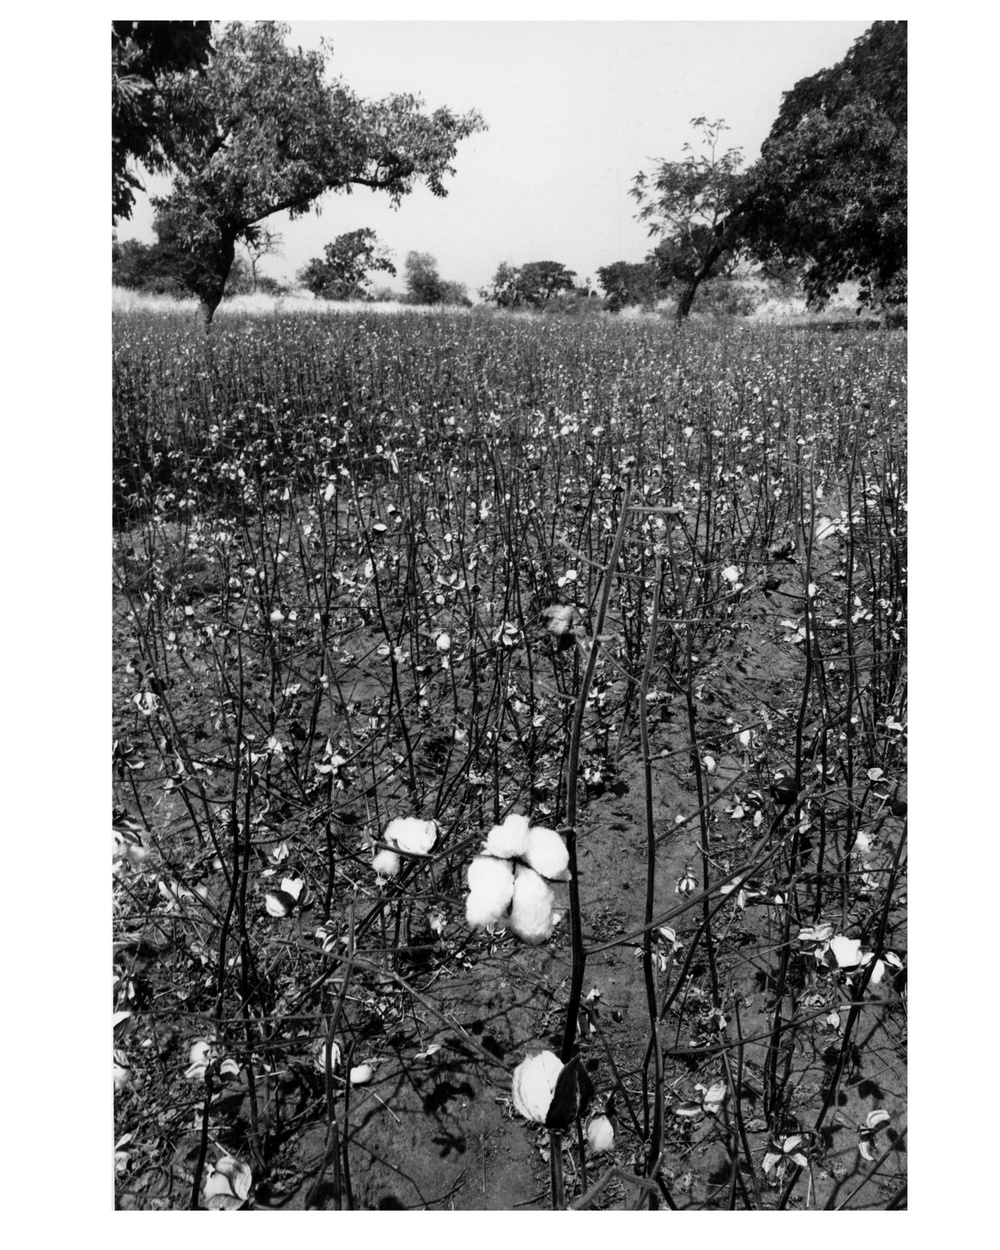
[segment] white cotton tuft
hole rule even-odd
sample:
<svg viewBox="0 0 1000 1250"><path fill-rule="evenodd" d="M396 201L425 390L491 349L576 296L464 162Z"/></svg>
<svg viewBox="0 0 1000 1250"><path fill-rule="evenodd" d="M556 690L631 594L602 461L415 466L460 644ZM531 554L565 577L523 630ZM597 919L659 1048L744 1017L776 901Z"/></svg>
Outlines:
<svg viewBox="0 0 1000 1250"><path fill-rule="evenodd" d="M506 911L506 905L498 904L495 899L483 893L470 893L466 899L466 918L469 925L474 928L484 928L488 926L497 924Z"/></svg>
<svg viewBox="0 0 1000 1250"><path fill-rule="evenodd" d="M562 879L568 867L569 858L567 849L562 839L555 831L542 827L535 827L529 831L524 857L529 866L541 875L551 880Z"/></svg>
<svg viewBox="0 0 1000 1250"><path fill-rule="evenodd" d="M510 927L519 938L531 945L537 945L545 941L551 936L555 924L554 897L550 888L534 869L518 864L515 875Z"/></svg>
<svg viewBox="0 0 1000 1250"><path fill-rule="evenodd" d="M515 1069L512 1079L512 1097L516 1110L524 1117L538 1123L544 1123L550 1107L558 1079L563 1067L561 1060L551 1051L546 1050L523 1061Z"/></svg>
<svg viewBox="0 0 1000 1250"><path fill-rule="evenodd" d="M510 905L514 888L514 875L509 861L481 856L474 858L468 869L469 894L466 901L467 922L474 927L483 927L497 922Z"/></svg>
<svg viewBox="0 0 1000 1250"><path fill-rule="evenodd" d="M490 854L505 859L523 857L526 851L529 834L528 818L520 815L509 815L502 825L494 826L487 837L485 850Z"/></svg>
<svg viewBox="0 0 1000 1250"><path fill-rule="evenodd" d="M415 818L398 818L391 821L386 828L383 839L403 851L415 854L429 854L435 844L437 836L437 828L435 822L431 820L426 821Z"/></svg>
<svg viewBox="0 0 1000 1250"><path fill-rule="evenodd" d="M586 1129L586 1137L592 1153L597 1154L604 1153L612 1149L614 1142L614 1130L610 1119L604 1115L596 1115L589 1122Z"/></svg>
<svg viewBox="0 0 1000 1250"><path fill-rule="evenodd" d="M383 849L376 854L373 860L373 869L380 878L390 878L398 875L401 865L400 857L394 851Z"/></svg>

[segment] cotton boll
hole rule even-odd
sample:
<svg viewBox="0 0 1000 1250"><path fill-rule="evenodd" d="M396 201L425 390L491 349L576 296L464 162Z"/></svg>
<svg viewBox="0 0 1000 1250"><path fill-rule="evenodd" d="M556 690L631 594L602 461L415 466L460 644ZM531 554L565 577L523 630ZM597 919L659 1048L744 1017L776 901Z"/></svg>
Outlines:
<svg viewBox="0 0 1000 1250"><path fill-rule="evenodd" d="M430 820L426 821L415 818L398 818L389 822L384 834L384 840L391 843L403 851L415 854L429 854L435 844L437 836L437 828L435 822Z"/></svg>
<svg viewBox="0 0 1000 1250"><path fill-rule="evenodd" d="M545 941L551 936L555 924L554 897L550 888L534 869L518 864L515 876L510 926L516 935L529 944L537 945Z"/></svg>
<svg viewBox="0 0 1000 1250"><path fill-rule="evenodd" d="M474 927L483 927L497 922L511 903L514 887L514 875L509 861L481 856L474 858L468 869L469 896L466 901L467 922Z"/></svg>
<svg viewBox="0 0 1000 1250"><path fill-rule="evenodd" d="M543 876L552 880L561 879L567 869L569 860L568 851L561 837L552 830L542 827L535 827L529 831L524 857L530 867Z"/></svg>
<svg viewBox="0 0 1000 1250"><path fill-rule="evenodd" d="M505 859L523 857L526 851L529 834L528 818L520 815L509 815L502 825L493 827L486 841L486 850L489 854Z"/></svg>
<svg viewBox="0 0 1000 1250"><path fill-rule="evenodd" d="M393 851L385 849L378 852L373 859L373 869L381 879L394 877L399 873L401 866L400 857Z"/></svg>
<svg viewBox="0 0 1000 1250"><path fill-rule="evenodd" d="M586 1137L592 1153L597 1154L604 1153L612 1149L614 1142L614 1130L610 1119L604 1115L597 1115L590 1120L586 1129Z"/></svg>
<svg viewBox="0 0 1000 1250"><path fill-rule="evenodd" d="M556 1084L563 1067L561 1060L551 1051L546 1050L525 1060L515 1068L512 1080L512 1097L516 1110L523 1116L538 1123L544 1123L554 1094Z"/></svg>
<svg viewBox="0 0 1000 1250"><path fill-rule="evenodd" d="M861 944L859 940L849 938L839 934L830 941L830 949L839 968L853 968L859 965L861 957Z"/></svg>
<svg viewBox="0 0 1000 1250"><path fill-rule="evenodd" d="M498 904L495 898L481 892L469 893L466 899L466 918L469 925L474 928L482 928L499 923L507 908L507 904Z"/></svg>

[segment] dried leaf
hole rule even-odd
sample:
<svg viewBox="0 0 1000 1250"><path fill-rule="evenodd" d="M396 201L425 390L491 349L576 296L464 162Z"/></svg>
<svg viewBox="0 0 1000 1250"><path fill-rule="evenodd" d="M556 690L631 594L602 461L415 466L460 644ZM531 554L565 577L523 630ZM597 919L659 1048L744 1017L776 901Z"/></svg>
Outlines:
<svg viewBox="0 0 1000 1250"><path fill-rule="evenodd" d="M703 1093L703 1108L707 1114L718 1115L728 1095L728 1090L724 1081L714 1083L706 1089L699 1084L695 1089Z"/></svg>
<svg viewBox="0 0 1000 1250"><path fill-rule="evenodd" d="M563 1068L559 1075L545 1121L545 1126L551 1130L565 1132L585 1110L593 1094L593 1085L578 1056L574 1056Z"/></svg>

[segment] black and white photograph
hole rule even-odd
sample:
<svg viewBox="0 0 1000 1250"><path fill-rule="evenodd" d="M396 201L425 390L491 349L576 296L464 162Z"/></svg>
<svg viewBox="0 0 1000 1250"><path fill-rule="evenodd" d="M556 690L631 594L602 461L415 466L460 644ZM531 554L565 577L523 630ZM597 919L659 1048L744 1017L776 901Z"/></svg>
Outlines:
<svg viewBox="0 0 1000 1250"><path fill-rule="evenodd" d="M296 20L111 20L111 215L110 411L98 414L112 462L99 467L111 531L113 1093L114 1212L888 1212L908 1209L908 307L907 20L813 19L795 20L511 17Z"/></svg>

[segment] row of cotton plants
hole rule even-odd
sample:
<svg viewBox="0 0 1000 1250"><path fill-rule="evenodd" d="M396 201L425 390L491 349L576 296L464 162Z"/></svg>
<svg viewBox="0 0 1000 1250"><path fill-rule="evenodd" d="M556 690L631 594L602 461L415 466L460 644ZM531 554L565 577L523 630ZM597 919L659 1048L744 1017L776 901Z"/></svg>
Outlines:
<svg viewBox="0 0 1000 1250"><path fill-rule="evenodd" d="M766 330L435 318L307 317L221 324L210 349L179 322L121 315L115 329L115 1013L116 1178L125 1206L266 1207L279 1177L298 1176L305 1206L377 1206L357 1161L391 1154L398 1124L448 1115L447 1141L515 1135L544 1170L544 1203L559 1208L761 1208L894 1202L905 1131L901 1093L866 1075L874 1021L900 1053L906 1025L906 522L905 387L900 341L891 335L810 336ZM439 1160L428 1128L427 1173L446 1175L461 1151ZM409 1072L438 1083L417 1099Z"/></svg>

